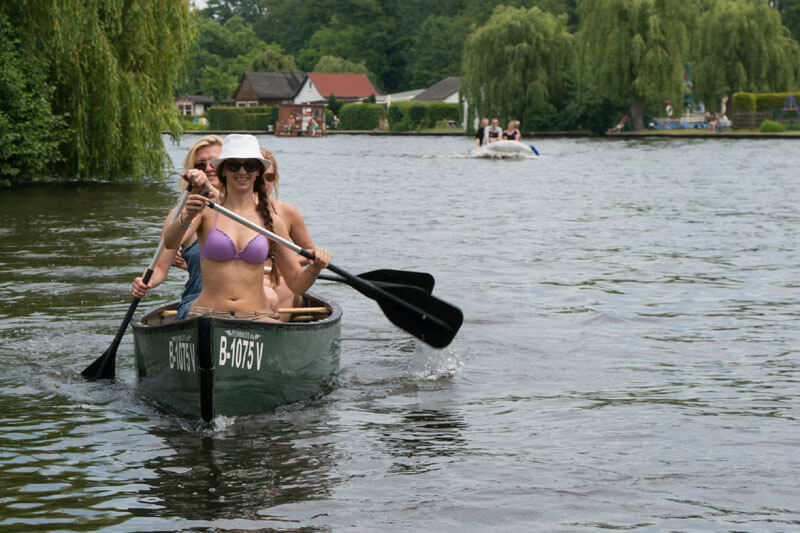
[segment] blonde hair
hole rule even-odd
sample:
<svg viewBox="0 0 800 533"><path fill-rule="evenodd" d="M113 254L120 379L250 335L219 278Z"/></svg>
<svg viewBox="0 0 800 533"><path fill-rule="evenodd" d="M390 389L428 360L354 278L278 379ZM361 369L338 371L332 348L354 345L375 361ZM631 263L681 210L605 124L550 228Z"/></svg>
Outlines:
<svg viewBox="0 0 800 533"><path fill-rule="evenodd" d="M278 184L279 178L278 167L276 159L271 151L266 149L261 149L261 153L264 158L268 160L272 163L272 168L274 171L274 178L272 181L272 185L275 197L277 199L279 194L278 189Z"/></svg>
<svg viewBox="0 0 800 533"><path fill-rule="evenodd" d="M212 134L204 136L195 142L186 155L184 162L184 172L194 167L197 152L201 149L210 146L217 145L222 146L223 142L221 137ZM188 185L184 179L180 179L181 189L184 189Z"/></svg>

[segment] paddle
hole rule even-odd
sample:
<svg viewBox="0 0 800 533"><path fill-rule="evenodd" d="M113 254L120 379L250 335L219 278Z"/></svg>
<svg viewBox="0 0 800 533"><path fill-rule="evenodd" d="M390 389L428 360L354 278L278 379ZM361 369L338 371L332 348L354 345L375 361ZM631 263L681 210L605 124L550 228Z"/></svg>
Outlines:
<svg viewBox="0 0 800 533"><path fill-rule="evenodd" d="M122 322L109 348L90 365L81 372L82 377L90 381L94 381L98 379L114 379L115 375L115 363L116 353L121 340L127 328L138 305L140 298L134 297ZM163 237L143 277L143 281L146 285L151 278L157 262L165 247ZM178 203L171 221L174 221L176 217L180 214L190 193L190 189L187 189L181 196Z"/></svg>
<svg viewBox="0 0 800 533"><path fill-rule="evenodd" d="M539 156L540 155L538 151L535 147L534 145L530 144L530 147L537 156Z"/></svg>
<svg viewBox="0 0 800 533"><path fill-rule="evenodd" d="M419 288L430 294L434 288L435 281L432 275L422 272L407 271L388 269L381 269L363 273L357 275L357 277L370 281L381 288L387 285L405 285ZM343 277L321 274L317 278L330 281L349 284L348 280Z"/></svg>
<svg viewBox="0 0 800 533"><path fill-rule="evenodd" d="M369 281L355 276L330 263L327 268L345 279L349 285L361 293L377 302L386 316L392 323L433 347L442 348L448 346L463 322L463 315L460 309L434 297L418 287L404 285L388 286L384 289ZM310 259L314 258L312 253L223 207L209 200L209 206L232 219Z"/></svg>

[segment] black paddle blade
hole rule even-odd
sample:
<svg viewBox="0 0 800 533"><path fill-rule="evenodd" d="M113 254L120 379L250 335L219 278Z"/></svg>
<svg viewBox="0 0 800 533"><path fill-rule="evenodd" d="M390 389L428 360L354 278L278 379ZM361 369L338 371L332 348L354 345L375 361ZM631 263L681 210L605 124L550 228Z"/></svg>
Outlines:
<svg viewBox="0 0 800 533"><path fill-rule="evenodd" d="M433 347L438 348L443 348L449 345L463 323L463 313L456 307L429 294L420 288L404 285L384 285L382 289L415 309L400 305L389 299L378 295L374 298L386 316L393 324Z"/></svg>
<svg viewBox="0 0 800 533"><path fill-rule="evenodd" d="M81 376L90 381L95 381L101 379L106 379L113 380L115 377L115 361L117 349L119 343L113 343L108 349L90 365L81 372Z"/></svg>
<svg viewBox="0 0 800 533"><path fill-rule="evenodd" d="M399 285L407 285L417 287L425 291L430 294L433 290L435 283L434 277L430 273L388 269L380 269L358 274L358 277L374 282L381 283L389 283Z"/></svg>

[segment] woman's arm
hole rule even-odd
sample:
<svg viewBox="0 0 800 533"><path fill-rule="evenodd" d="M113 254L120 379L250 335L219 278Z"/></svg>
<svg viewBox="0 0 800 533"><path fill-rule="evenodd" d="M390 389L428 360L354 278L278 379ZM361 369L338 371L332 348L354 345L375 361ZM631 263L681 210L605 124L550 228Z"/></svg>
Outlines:
<svg viewBox="0 0 800 533"><path fill-rule="evenodd" d="M275 254L279 271L285 279L288 286L295 294L303 294L312 286L321 270L330 263L330 254L324 249L314 249L315 258L306 269L302 269L294 256L294 252L288 248L280 244L272 242L271 245L276 246ZM278 216L273 218L273 231L285 239L289 240L289 236L285 222Z"/></svg>

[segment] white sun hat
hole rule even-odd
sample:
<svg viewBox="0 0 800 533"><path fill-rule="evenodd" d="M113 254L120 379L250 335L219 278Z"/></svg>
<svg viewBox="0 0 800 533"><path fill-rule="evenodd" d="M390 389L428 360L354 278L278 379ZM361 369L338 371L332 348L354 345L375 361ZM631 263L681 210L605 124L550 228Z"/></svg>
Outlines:
<svg viewBox="0 0 800 533"><path fill-rule="evenodd" d="M227 159L255 159L260 161L266 170L272 163L263 157L261 153L258 141L255 136L246 134L230 134L224 137L220 156L212 159L211 163L214 168L218 169L220 164Z"/></svg>

